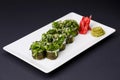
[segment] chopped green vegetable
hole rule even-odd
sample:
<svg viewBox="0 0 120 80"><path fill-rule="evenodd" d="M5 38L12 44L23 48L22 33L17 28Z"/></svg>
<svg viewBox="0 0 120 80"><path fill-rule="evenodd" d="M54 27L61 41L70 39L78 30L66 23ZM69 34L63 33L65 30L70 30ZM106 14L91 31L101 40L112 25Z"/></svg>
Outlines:
<svg viewBox="0 0 120 80"><path fill-rule="evenodd" d="M45 56L45 48L43 42L37 41L35 43L34 41L30 48L32 51L32 55L34 59L43 59Z"/></svg>
<svg viewBox="0 0 120 80"><path fill-rule="evenodd" d="M79 26L77 22L74 20L66 20L62 21L57 21L52 23L52 29L50 29L45 33L42 34L42 37L40 41L36 41L32 43L30 48L32 52L32 55L34 59L42 59L46 57L47 57L47 58L52 60L57 58L58 56L59 51L64 50L66 46L66 44L71 43L74 41L74 37L77 36L79 30Z"/></svg>

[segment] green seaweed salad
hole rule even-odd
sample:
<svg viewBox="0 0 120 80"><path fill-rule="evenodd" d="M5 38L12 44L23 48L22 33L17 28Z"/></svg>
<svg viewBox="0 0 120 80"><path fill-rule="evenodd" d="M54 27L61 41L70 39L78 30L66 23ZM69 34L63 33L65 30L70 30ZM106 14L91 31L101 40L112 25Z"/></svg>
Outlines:
<svg viewBox="0 0 120 80"><path fill-rule="evenodd" d="M66 46L66 44L72 43L74 41L74 37L78 35L79 26L77 22L75 20L69 19L70 20L59 21L53 22L52 25L52 29L50 29L45 33L42 34L42 37L40 41L36 41L31 44L30 49L32 52L32 56L33 58L38 60L42 59L46 57L49 59L53 60L57 58L60 51L64 50Z"/></svg>

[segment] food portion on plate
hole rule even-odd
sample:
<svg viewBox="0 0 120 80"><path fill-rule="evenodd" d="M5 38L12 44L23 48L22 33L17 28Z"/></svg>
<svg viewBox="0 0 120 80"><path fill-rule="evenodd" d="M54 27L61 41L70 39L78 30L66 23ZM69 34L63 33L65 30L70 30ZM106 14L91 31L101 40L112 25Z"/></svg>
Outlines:
<svg viewBox="0 0 120 80"><path fill-rule="evenodd" d="M87 17L85 17L83 16L80 22L79 27L80 25L79 29L79 33L82 34L87 34L88 30L91 30L91 35L94 37L99 37L105 34L105 32L103 28L99 26L91 28L90 25L90 21L92 17L93 16Z"/></svg>
<svg viewBox="0 0 120 80"><path fill-rule="evenodd" d="M57 58L59 54L59 52L65 49L66 48L66 44L72 43L74 41L74 37L78 35L79 27L78 23L74 20L70 19L72 20L57 21L52 23L52 29L49 29L47 32L42 34L42 39L39 41L37 41L33 42L30 48L32 52L32 57L35 59L42 59L46 57L49 59L53 60Z"/></svg>
<svg viewBox="0 0 120 80"><path fill-rule="evenodd" d="M88 17L85 17L83 16L80 22L80 26L79 33L82 34L87 34L88 30L91 30L90 23L90 19L91 21L92 16Z"/></svg>
<svg viewBox="0 0 120 80"><path fill-rule="evenodd" d="M99 37L105 34L105 32L102 27L98 26L99 27L93 27L91 31L91 35L95 37Z"/></svg>
<svg viewBox="0 0 120 80"><path fill-rule="evenodd" d="M58 56L60 51L64 50L66 48L66 44L72 43L74 41L74 37L78 35L79 34L87 34L88 30L91 30L91 35L95 37L99 37L105 34L105 31L100 27L95 27L91 29L90 24L91 16L89 17L84 17L84 15L80 22L80 24L76 23L78 22L72 19L70 19L62 21L57 21L52 23L52 29L50 29L45 33L42 34L42 37L40 41L36 41L31 44L30 48L32 52L32 57L35 59L39 60L45 58L45 57L52 60L56 59Z"/></svg>

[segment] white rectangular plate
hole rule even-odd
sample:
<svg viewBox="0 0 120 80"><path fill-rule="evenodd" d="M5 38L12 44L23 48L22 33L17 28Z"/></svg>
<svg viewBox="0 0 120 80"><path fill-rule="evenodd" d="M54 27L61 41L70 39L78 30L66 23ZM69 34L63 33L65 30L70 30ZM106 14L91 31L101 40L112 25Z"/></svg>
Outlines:
<svg viewBox="0 0 120 80"><path fill-rule="evenodd" d="M115 29L111 28L107 26L92 20L91 21L90 25L91 27L96 26L101 26L105 31L105 35L102 36L98 38L96 38L92 36L91 37L90 31L86 34L85 35L79 34L79 35L75 37L75 39L73 43L67 45L65 50L61 51L59 54L58 58L54 60L50 60L46 58L42 60L37 60L33 59L31 55L31 51L29 50L30 46L32 43L33 42L37 40L40 40L41 38L42 33L43 33L47 32L51 27L52 29L52 23L49 24L35 31L20 39L2 48L6 51L19 58L33 66L42 71L46 73L48 73L52 71L65 63L79 54L95 44L102 40L108 36L115 32ZM79 23L82 17L82 16L77 14L73 12L70 13L55 21L61 20L72 19L73 19L77 21Z"/></svg>

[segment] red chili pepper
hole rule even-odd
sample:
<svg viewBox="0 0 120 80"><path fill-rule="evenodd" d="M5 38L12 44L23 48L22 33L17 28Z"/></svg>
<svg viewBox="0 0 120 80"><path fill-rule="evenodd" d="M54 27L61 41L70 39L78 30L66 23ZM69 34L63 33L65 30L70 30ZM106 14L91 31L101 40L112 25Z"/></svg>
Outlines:
<svg viewBox="0 0 120 80"><path fill-rule="evenodd" d="M83 16L81 21L80 22L80 28L79 33L84 34L85 34L89 31L87 30L91 30L90 25L91 16L89 17L85 17Z"/></svg>

